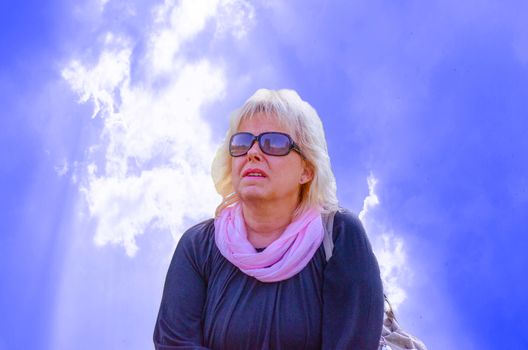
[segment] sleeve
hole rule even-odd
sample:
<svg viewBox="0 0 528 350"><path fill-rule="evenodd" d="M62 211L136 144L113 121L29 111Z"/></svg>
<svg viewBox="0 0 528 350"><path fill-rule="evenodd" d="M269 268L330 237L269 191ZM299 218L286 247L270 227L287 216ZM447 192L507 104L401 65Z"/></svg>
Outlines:
<svg viewBox="0 0 528 350"><path fill-rule="evenodd" d="M323 340L322 349L371 350L378 350L381 333L384 311L383 289L381 280L379 267L363 227L358 218L347 212L337 212L334 222L333 235L335 244L333 254L325 267L323 293Z"/></svg>
<svg viewBox="0 0 528 350"><path fill-rule="evenodd" d="M203 346L202 321L202 316L206 293L207 259L207 254L211 239L207 239L208 231L213 235L214 226L210 223L197 225L185 232L178 243L167 273L160 308L155 326L153 338L155 349L160 350L183 349L189 350L208 349Z"/></svg>

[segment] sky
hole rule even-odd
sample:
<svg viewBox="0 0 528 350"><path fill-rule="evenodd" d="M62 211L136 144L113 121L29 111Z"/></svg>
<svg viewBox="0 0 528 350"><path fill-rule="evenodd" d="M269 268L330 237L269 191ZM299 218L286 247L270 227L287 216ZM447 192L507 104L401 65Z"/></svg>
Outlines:
<svg viewBox="0 0 528 350"><path fill-rule="evenodd" d="M323 122L341 205L360 215L381 266L384 283L401 325L424 341L429 349L527 349L528 340L525 296L528 242L528 56L528 4L522 1L475 0L459 1L253 1L235 0L131 1L105 0L4 2L0 3L0 275L0 349L152 349L152 333L159 306L166 271L179 237L191 225L212 216L219 201L210 177L210 162L227 129L229 115L259 88L294 89L317 110Z"/></svg>

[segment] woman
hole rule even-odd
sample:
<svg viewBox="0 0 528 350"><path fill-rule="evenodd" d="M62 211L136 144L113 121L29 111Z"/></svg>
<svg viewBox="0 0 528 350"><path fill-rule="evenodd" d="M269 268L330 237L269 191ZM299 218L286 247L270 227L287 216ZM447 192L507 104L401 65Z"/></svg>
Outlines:
<svg viewBox="0 0 528 350"><path fill-rule="evenodd" d="M315 110L292 90L273 91L260 89L232 117L228 133L213 162L212 175L217 191L223 198L215 218L201 223L186 231L179 242L169 268L154 334L155 349L343 349L373 350L378 348L383 318L383 294L378 265L361 224L357 218L345 210L338 210L334 177L331 170L322 124ZM326 216L334 214L332 230L327 233L334 245L332 254L325 253L323 241L325 233L322 215Z"/></svg>

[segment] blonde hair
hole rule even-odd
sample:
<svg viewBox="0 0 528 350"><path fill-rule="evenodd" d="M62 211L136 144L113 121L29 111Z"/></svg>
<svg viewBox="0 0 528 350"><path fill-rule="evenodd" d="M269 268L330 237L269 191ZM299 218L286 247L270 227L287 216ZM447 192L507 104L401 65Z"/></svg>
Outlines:
<svg viewBox="0 0 528 350"><path fill-rule="evenodd" d="M335 211L339 208L336 193L336 183L332 170L322 123L315 109L306 102L293 90L275 90L259 89L246 101L242 107L231 113L229 129L223 142L217 151L212 164L212 176L216 190L224 198L216 210L217 215L224 208L238 201L238 196L234 191L231 179L231 157L229 153L229 142L232 135L237 132L242 120L249 119L258 113L263 113L269 117L276 118L280 124L290 130L292 138L299 146L305 160L313 171L313 179L305 184L301 185L300 198L300 203L294 215L298 214L308 207L317 206L321 207L323 212Z"/></svg>

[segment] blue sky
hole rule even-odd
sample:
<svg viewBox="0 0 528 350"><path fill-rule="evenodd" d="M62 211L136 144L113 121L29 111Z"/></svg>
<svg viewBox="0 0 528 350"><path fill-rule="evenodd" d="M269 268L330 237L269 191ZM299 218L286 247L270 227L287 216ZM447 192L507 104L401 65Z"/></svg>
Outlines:
<svg viewBox="0 0 528 350"><path fill-rule="evenodd" d="M317 109L324 123L341 204L361 214L383 269L387 288L398 306L399 323L423 339L430 349L527 349L525 283L528 216L528 30L525 24L528 7L523 1L289 1L209 1L202 6L200 1L32 1L23 5L10 0L0 4L0 104L0 272L5 279L0 288L0 349L151 349L151 336L169 259L181 233L191 224L211 215L218 200L209 177L210 160L227 127L228 115L258 88L293 88Z"/></svg>

